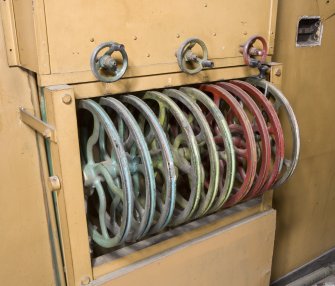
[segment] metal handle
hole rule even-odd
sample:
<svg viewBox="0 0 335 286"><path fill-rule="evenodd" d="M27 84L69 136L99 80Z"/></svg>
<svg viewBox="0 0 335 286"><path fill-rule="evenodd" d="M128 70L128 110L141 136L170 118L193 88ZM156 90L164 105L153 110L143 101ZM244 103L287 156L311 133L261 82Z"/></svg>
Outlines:
<svg viewBox="0 0 335 286"><path fill-rule="evenodd" d="M184 72L188 74L195 74L199 72L205 68L214 68L214 63L208 59L208 52L207 48L205 44L202 40L195 38L189 38L181 44L176 54L179 67ZM202 49L203 53L202 57L200 58L191 51L195 45L199 45Z"/></svg>
<svg viewBox="0 0 335 286"><path fill-rule="evenodd" d="M243 55L244 60L246 65L253 67L257 67L260 65L258 64L263 64L266 62L266 58L268 54L268 45L266 41L262 36L256 35L251 37L250 37L244 45L241 45L241 47L240 51ZM262 49L261 50L254 47L253 48L253 44L257 41L260 41L262 45ZM254 59L253 56L261 56L261 59L259 60Z"/></svg>
<svg viewBox="0 0 335 286"><path fill-rule="evenodd" d="M93 73L97 79L103 82L114 82L118 80L123 76L127 69L128 65L128 57L124 47L124 45L113 42L105 42L96 47L93 52L91 58L90 63L91 69ZM115 52L120 52L122 57L122 62L121 67L118 67L118 62L111 56ZM98 57L99 52L106 48L108 49L102 57Z"/></svg>

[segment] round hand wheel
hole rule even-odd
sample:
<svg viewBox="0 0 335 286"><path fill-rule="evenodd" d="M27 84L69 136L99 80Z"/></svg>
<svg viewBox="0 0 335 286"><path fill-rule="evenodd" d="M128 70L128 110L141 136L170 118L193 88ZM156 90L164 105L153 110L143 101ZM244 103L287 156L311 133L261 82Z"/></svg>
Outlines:
<svg viewBox="0 0 335 286"><path fill-rule="evenodd" d="M241 52L242 52L245 64L252 67L256 67L258 63L264 64L266 62L266 58L268 53L268 46L266 40L261 36L256 35L251 37L247 40L247 41L242 47ZM262 45L262 49L260 50L256 48L253 46L256 41L260 41ZM252 57L254 56L261 56L260 62Z"/></svg>
<svg viewBox="0 0 335 286"><path fill-rule="evenodd" d="M195 38L189 38L181 44L176 54L179 67L184 72L188 74L195 74L199 72L204 68L214 68L214 63L208 60L208 52L207 48L205 44L202 40ZM200 58L191 51L195 45L199 45L202 50L202 57Z"/></svg>
<svg viewBox="0 0 335 286"><path fill-rule="evenodd" d="M128 57L124 47L124 45L113 42L107 42L101 44L95 48L92 54L90 62L91 69L96 78L100 81L105 82L114 82L120 79L125 73L128 66ZM117 62L111 55L115 52L119 52L122 57L122 62L119 66ZM106 48L108 50L99 58L99 53Z"/></svg>

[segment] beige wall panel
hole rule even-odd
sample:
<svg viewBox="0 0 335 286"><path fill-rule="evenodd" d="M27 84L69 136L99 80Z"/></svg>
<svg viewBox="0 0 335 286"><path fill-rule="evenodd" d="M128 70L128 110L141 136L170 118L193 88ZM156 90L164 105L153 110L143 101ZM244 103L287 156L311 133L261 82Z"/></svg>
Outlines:
<svg viewBox="0 0 335 286"><path fill-rule="evenodd" d="M159 65L155 73L165 73L165 63L170 73L170 64L176 63L175 52L183 41L190 37L198 37L204 41L209 49L209 58L240 57L239 45L244 43L251 35L258 34L264 35L271 43L274 36L275 23L270 21L278 0L255 0L251 2L241 0L231 1L227 0L191 1L170 0L169 2L144 0L136 1L128 0L120 1L110 0L90 1L45 0L45 6L51 69L51 73L59 73L74 72L90 70L89 61L93 49L102 42L113 41L125 44L128 54L130 67L146 67L152 65ZM175 71L179 71L178 65L174 65ZM272 22L273 27L269 28Z"/></svg>
<svg viewBox="0 0 335 286"><path fill-rule="evenodd" d="M112 274L116 278L106 283L96 281L95 285L113 286L138 285L182 286L186 285L199 286L209 285L214 286L230 285L239 286L268 286L270 277L273 243L275 228L275 210L271 210L244 220L233 226L228 226L214 233L209 237L195 241L184 247L179 247L177 251L172 251L152 260L149 264L136 266L131 269Z"/></svg>
<svg viewBox="0 0 335 286"><path fill-rule="evenodd" d="M334 106L335 72L334 68L335 60L335 16L324 21L322 45L318 47L312 47L296 48L295 43L297 22L299 17L304 15L315 16L319 15L318 1L290 0L281 0L279 4L275 60L283 63L285 68L283 75L282 88L292 105L297 117L301 134L301 158L296 172L289 182L283 186L281 190L275 192L275 206L278 211L278 224L273 265L273 279L277 279L321 254L325 251L335 246L335 218L334 214L335 192L334 168L335 154L335 138L334 125L335 119Z"/></svg>
<svg viewBox="0 0 335 286"><path fill-rule="evenodd" d="M334 214L335 196L335 170L333 166L335 159L335 152L325 153L325 154L304 159L301 160L294 176L285 186L282 190L275 192L275 207L278 212L278 218L273 266L273 278L276 279L318 256L327 250L335 246L335 218Z"/></svg>
<svg viewBox="0 0 335 286"><path fill-rule="evenodd" d="M21 0L12 0L14 13L18 46L20 62L20 65L37 73L50 73L49 61L48 46L44 10L44 1L42 0L29 1Z"/></svg>
<svg viewBox="0 0 335 286"><path fill-rule="evenodd" d="M11 286L24 285L34 285L41 286L54 285L54 278L47 221L40 175L36 137L34 132L20 121L19 106L23 106L29 109L33 109L31 91L28 74L18 68L9 68L6 57L2 27L0 23L0 155L0 211L1 238L0 243L0 269L1 285Z"/></svg>
<svg viewBox="0 0 335 286"><path fill-rule="evenodd" d="M17 29L17 36L18 48L20 55L21 60L20 64L24 67L28 68L34 71L38 71L38 59L37 48L35 38L34 26L34 22L32 10L32 5L30 1L26 1L12 0L15 17L15 22Z"/></svg>

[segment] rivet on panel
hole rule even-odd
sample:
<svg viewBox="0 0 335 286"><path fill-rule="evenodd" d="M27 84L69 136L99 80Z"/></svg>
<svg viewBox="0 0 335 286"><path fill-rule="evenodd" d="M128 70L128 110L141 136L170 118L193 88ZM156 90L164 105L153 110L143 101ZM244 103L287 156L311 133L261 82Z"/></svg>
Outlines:
<svg viewBox="0 0 335 286"><path fill-rule="evenodd" d="M279 77L281 76L281 69L276 69L275 74L278 78Z"/></svg>
<svg viewBox="0 0 335 286"><path fill-rule="evenodd" d="M59 178L56 176L50 176L48 182L49 188L51 191L55 191L60 190L61 186L61 184Z"/></svg>
<svg viewBox="0 0 335 286"><path fill-rule="evenodd" d="M180 38L180 34L176 34L176 37L179 38Z"/></svg>
<svg viewBox="0 0 335 286"><path fill-rule="evenodd" d="M49 129L45 129L42 134L43 136L44 137L50 139L52 134L51 130Z"/></svg>
<svg viewBox="0 0 335 286"><path fill-rule="evenodd" d="M93 37L92 39L91 37L90 42L94 42L95 41Z"/></svg>
<svg viewBox="0 0 335 286"><path fill-rule="evenodd" d="M72 101L72 97L70 96L72 95L66 94L62 97L62 102L66 104L70 104Z"/></svg>
<svg viewBox="0 0 335 286"><path fill-rule="evenodd" d="M135 36L134 35L133 40L137 40L137 36Z"/></svg>
<svg viewBox="0 0 335 286"><path fill-rule="evenodd" d="M90 277L87 276L81 279L81 285L88 285L91 281Z"/></svg>

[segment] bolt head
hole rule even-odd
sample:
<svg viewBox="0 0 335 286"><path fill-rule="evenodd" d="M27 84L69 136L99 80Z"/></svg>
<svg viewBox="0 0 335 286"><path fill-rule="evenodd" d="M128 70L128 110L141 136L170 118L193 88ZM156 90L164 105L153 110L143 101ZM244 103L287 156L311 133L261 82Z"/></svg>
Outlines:
<svg viewBox="0 0 335 286"><path fill-rule="evenodd" d="M282 73L281 70L282 69L278 69L275 71L275 75L279 77L280 77Z"/></svg>
<svg viewBox="0 0 335 286"><path fill-rule="evenodd" d="M72 102L72 98L71 95L67 94L65 94L62 98L62 102L65 104L70 104Z"/></svg>
<svg viewBox="0 0 335 286"><path fill-rule="evenodd" d="M86 276L87 277L83 277L81 280L81 285L88 285L91 281L90 277Z"/></svg>
<svg viewBox="0 0 335 286"><path fill-rule="evenodd" d="M60 190L61 186L61 184L59 178L56 176L53 176L49 177L49 187L51 191L55 191Z"/></svg>

